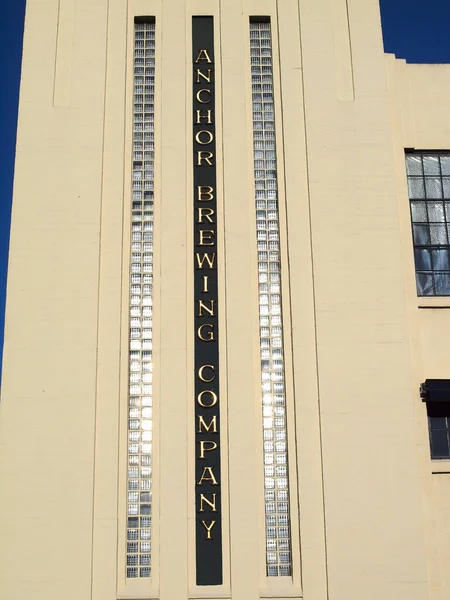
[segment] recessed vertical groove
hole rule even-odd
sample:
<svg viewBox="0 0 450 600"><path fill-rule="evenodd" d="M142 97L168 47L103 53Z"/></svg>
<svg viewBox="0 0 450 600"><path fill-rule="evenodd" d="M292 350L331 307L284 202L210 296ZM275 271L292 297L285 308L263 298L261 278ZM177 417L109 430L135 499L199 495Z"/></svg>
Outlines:
<svg viewBox="0 0 450 600"><path fill-rule="evenodd" d="M58 19L56 49L54 79L53 102L54 106L67 107L70 105L71 97L72 73L72 64L75 24L75 9L74 0L59 0L58 7Z"/></svg>
<svg viewBox="0 0 450 600"><path fill-rule="evenodd" d="M354 85L353 64L350 27L348 7L348 0L333 0L334 32L335 59L336 85L339 99L343 101L353 101L355 97Z"/></svg>

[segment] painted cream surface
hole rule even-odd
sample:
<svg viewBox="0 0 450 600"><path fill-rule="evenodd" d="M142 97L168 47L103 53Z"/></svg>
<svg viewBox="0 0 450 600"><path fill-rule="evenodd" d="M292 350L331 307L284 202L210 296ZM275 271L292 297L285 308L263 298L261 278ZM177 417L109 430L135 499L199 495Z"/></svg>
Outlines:
<svg viewBox="0 0 450 600"><path fill-rule="evenodd" d="M419 462L419 478L422 494L423 520L426 540L427 565L429 585L429 599L442 600L448 598L450 588L447 568L450 543L450 529L447 519L450 477L450 461L430 461L426 407L421 401L418 390L420 383L429 378L448 378L448 358L450 348L446 332L450 325L449 298L418 298L416 292L411 228L405 176L403 148L450 150L450 120L446 100L450 93L450 68L445 65L410 65L387 54L386 59L398 201L404 271L405 300L408 318L412 389L416 426L416 440Z"/></svg>
<svg viewBox="0 0 450 600"><path fill-rule="evenodd" d="M450 149L450 66L408 65L383 53L378 2L369 0L28 0L27 6L9 268L0 425L0 600L214 599L302 598L313 600L447 600L450 592L448 503L450 467L430 460L425 406L419 400L418 385L426 378L447 376L449 301L416 297L403 148ZM195 586L194 537L193 351L191 93L191 15L210 14L215 16L220 280L224 584L216 589ZM128 288L131 176L132 33L136 14L156 17L155 192L155 458L152 578L138 581L125 579ZM293 565L293 578L265 578L261 408L248 19L256 15L270 15L272 23L282 255Z"/></svg>

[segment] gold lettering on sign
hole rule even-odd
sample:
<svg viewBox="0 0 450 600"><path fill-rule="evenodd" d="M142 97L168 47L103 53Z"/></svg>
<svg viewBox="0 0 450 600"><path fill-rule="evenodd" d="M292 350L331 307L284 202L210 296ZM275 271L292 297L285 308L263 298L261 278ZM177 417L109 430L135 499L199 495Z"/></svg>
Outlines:
<svg viewBox="0 0 450 600"><path fill-rule="evenodd" d="M214 216L215 211L212 209L208 207L202 207L197 209L198 211L198 223L203 223L203 218L207 219L209 222L214 223L214 220L211 218L213 214Z"/></svg>
<svg viewBox="0 0 450 600"><path fill-rule="evenodd" d="M198 394L197 400L198 404L204 408L209 408L217 404L218 400L218 397L216 393L211 390L204 390ZM204 396L206 395L209 394L210 396L211 403L209 404L205 403Z"/></svg>
<svg viewBox="0 0 450 600"><path fill-rule="evenodd" d="M205 456L205 452L216 450L218 446L216 442L207 440L205 441L201 441L199 442L200 446L200 453L199 458L204 460ZM207 447L208 444L210 444L210 447Z"/></svg>
<svg viewBox="0 0 450 600"><path fill-rule="evenodd" d="M214 157L214 153L207 151L197 151L197 166L202 166L202 161L206 162L208 166L213 166L213 164L210 159Z"/></svg>
<svg viewBox="0 0 450 600"><path fill-rule="evenodd" d="M203 201L201 202L212 201L214 198L214 188L210 186L197 186L197 201Z"/></svg>
<svg viewBox="0 0 450 600"><path fill-rule="evenodd" d="M199 230L199 241L198 246L213 246L214 244L214 239L213 241L214 235L215 235L213 230Z"/></svg>
<svg viewBox="0 0 450 600"><path fill-rule="evenodd" d="M203 276L203 288L202 293L208 293L209 291L208 282L209 284L209 276Z"/></svg>
<svg viewBox="0 0 450 600"><path fill-rule="evenodd" d="M197 92L196 97L197 101L202 104L210 103L212 99L211 98L211 90L204 88L203 88ZM204 96L205 93L209 95L209 99L202 99L202 95Z"/></svg>
<svg viewBox="0 0 450 600"><path fill-rule="evenodd" d="M202 523L207 531L207 535L206 539L208 540L212 540L211 531L216 522L217 521L211 521L209 525L205 522L207 521L202 521Z"/></svg>
<svg viewBox="0 0 450 600"><path fill-rule="evenodd" d="M205 261L208 265L208 269L213 269L216 255L216 253L212 253L211 255L207 253L204 253L202 257L201 257L200 253L196 253L196 257L199 270L204 268Z"/></svg>
<svg viewBox="0 0 450 600"><path fill-rule="evenodd" d="M205 342L215 341L214 332L214 326L211 324L202 324L198 329L197 334L199 339ZM206 332L202 331L206 328L212 328L208 331Z"/></svg>
<svg viewBox="0 0 450 600"><path fill-rule="evenodd" d="M209 424L207 425L203 416L199 415L198 418L198 433L202 433L202 428L203 428L205 432L209 432L212 427L212 429L211 433L217 433L217 417L216 415L212 416Z"/></svg>
<svg viewBox="0 0 450 600"><path fill-rule="evenodd" d="M201 124L202 120L206 120L207 125L208 124L212 124L212 111L211 109L205 110L196 109L196 124ZM205 114L200 114L202 113L207 113Z"/></svg>
<svg viewBox="0 0 450 600"><path fill-rule="evenodd" d="M195 139L200 145L207 145L213 142L214 138L213 133L207 130L201 130L196 134ZM204 139L204 141L201 140L202 136ZM206 142L205 139L205 134L206 136Z"/></svg>
<svg viewBox="0 0 450 600"><path fill-rule="evenodd" d="M204 481L205 482L212 482L212 485L218 485L217 481L214 475L212 466L207 466L203 468L203 472L199 481L197 485L202 485Z"/></svg>
<svg viewBox="0 0 450 600"><path fill-rule="evenodd" d="M195 61L195 63L199 63L201 61L205 61L208 63L212 63L207 50L205 49L201 49L197 58Z"/></svg>
<svg viewBox="0 0 450 600"><path fill-rule="evenodd" d="M204 382L208 383L212 382L215 378L215 367L212 365L207 364L200 367L198 371L198 375L200 380ZM213 373L212 377L208 379L205 377L204 372L205 369L210 369Z"/></svg>
<svg viewBox="0 0 450 600"><path fill-rule="evenodd" d="M198 316L200 317L204 316L203 314L203 310L207 312L210 316L215 316L214 313L214 300L209 300L210 304L210 307L206 306L202 300L198 300Z"/></svg>
<svg viewBox="0 0 450 600"><path fill-rule="evenodd" d="M199 512L204 512L203 504L204 502L211 507L212 511L213 512L217 512L216 505L216 498L217 494L215 493L213 494L212 495L212 501L207 498L204 494L200 494L200 507Z"/></svg>
<svg viewBox="0 0 450 600"><path fill-rule="evenodd" d="M211 83L211 69L208 69L206 75L201 69L197 68L197 74L196 83L201 83L200 81L200 77L207 81L209 83Z"/></svg>

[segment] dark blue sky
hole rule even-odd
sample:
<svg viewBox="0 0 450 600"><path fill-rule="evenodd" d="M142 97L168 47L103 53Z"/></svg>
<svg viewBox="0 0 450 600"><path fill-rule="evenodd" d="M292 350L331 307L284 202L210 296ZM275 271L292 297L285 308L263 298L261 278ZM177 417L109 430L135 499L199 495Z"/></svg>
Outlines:
<svg viewBox="0 0 450 600"><path fill-rule="evenodd" d="M1 152L0 171L0 349L3 345L4 306L5 299L7 262L9 235L17 109L20 73L20 66L25 0L10 0L3 3L0 24L0 145ZM385 50L412 63L450 63L450 0L380 0L382 16ZM1 369L1 351L0 353L0 371Z"/></svg>

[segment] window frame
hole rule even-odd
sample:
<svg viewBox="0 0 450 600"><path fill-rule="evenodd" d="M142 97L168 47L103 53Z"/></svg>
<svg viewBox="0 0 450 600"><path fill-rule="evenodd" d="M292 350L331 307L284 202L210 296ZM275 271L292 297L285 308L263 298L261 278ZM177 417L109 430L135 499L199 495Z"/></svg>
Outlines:
<svg viewBox="0 0 450 600"><path fill-rule="evenodd" d="M408 190L416 279L416 289L418 297L450 297L450 150L425 150L405 149L405 162ZM439 158L435 172L429 166L425 168L424 157ZM413 164L409 157L420 157L420 165L416 171L409 166ZM448 157L447 165L443 169L443 162L441 157ZM431 189L433 183L436 187L434 195ZM418 184L413 186L413 182L419 182L423 185Z"/></svg>

